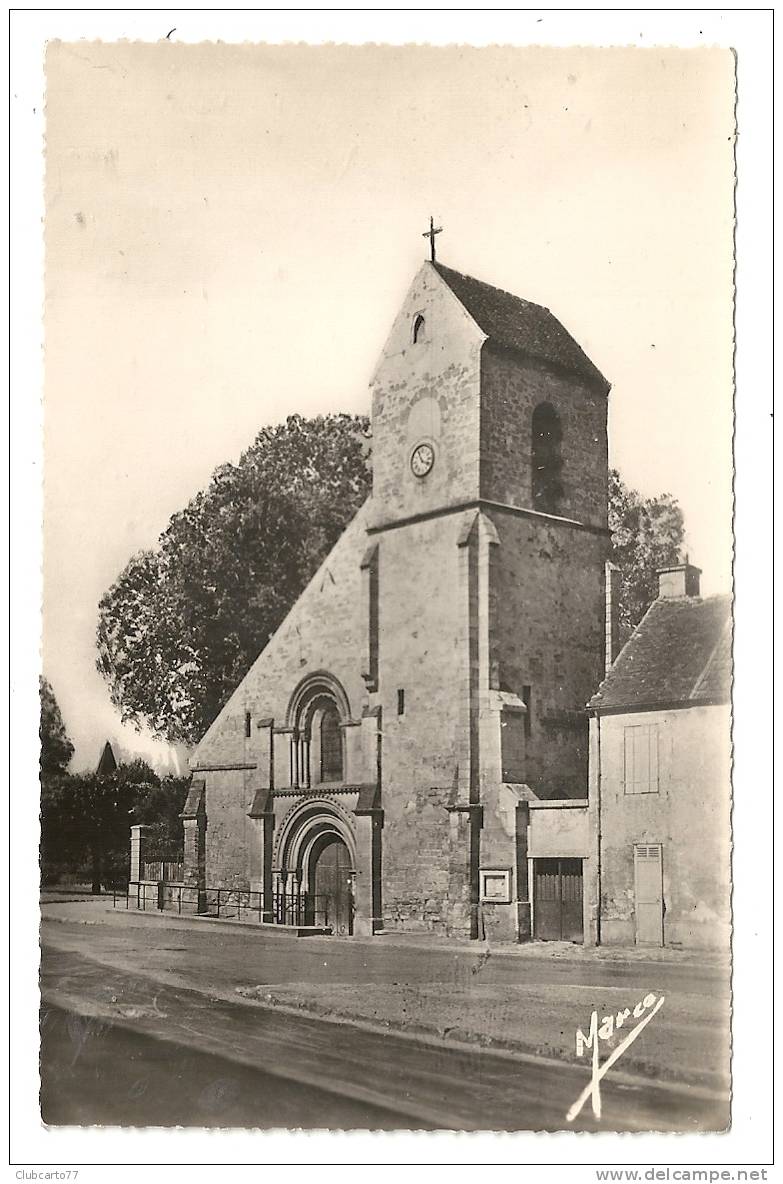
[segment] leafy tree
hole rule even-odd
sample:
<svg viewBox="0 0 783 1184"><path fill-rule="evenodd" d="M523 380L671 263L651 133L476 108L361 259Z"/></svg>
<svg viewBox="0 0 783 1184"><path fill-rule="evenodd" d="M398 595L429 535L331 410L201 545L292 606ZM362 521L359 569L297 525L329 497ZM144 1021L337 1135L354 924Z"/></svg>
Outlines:
<svg viewBox="0 0 783 1184"><path fill-rule="evenodd" d="M70 810L70 795L73 778L68 773L43 775L41 779L40 819L41 826L40 847L40 860L43 880L56 879L63 870L76 871L84 861L82 844Z"/></svg>
<svg viewBox="0 0 783 1184"><path fill-rule="evenodd" d="M180 816L185 804L190 783L190 777L182 778L168 777L156 783L145 785L137 797L133 810L132 824L142 824L148 827L147 846L152 858L171 858L181 853L183 838L182 822Z"/></svg>
<svg viewBox="0 0 783 1184"><path fill-rule="evenodd" d="M49 776L64 773L73 755L74 747L67 735L59 706L50 683L44 677L39 677L40 710L41 708L39 733L41 745L40 762L41 776Z"/></svg>
<svg viewBox="0 0 783 1184"><path fill-rule="evenodd" d="M119 784L141 787L145 790L149 787L159 787L161 783L160 778L146 761L137 757L130 761L121 763L117 769L116 774Z"/></svg>
<svg viewBox="0 0 783 1184"><path fill-rule="evenodd" d="M115 878L117 860L122 856L127 864L128 838L135 787L129 783L121 784L116 774L102 778L93 772L57 777L44 784L41 813L41 858L45 871L53 866L76 871L87 871L91 879L93 892L99 893L103 885Z"/></svg>
<svg viewBox="0 0 783 1184"><path fill-rule="evenodd" d="M611 533L611 560L621 571L620 603L619 608L621 643L626 640L658 593L656 570L678 562L684 536L683 514L676 500L669 493L646 499L624 484L616 469L609 472L609 526Z"/></svg>
<svg viewBox="0 0 783 1184"><path fill-rule="evenodd" d="M88 874L95 894L108 885L123 882L127 877L129 854L129 827L137 823L149 824L153 849L169 856L182 848L182 831L179 816L185 801L189 779L159 778L146 762L137 758L106 775L95 773L51 776L44 779L42 786L41 822L41 860L45 876L66 870Z"/></svg>
<svg viewBox="0 0 783 1184"><path fill-rule="evenodd" d="M156 549L136 554L99 604L98 667L109 684L111 698L125 719L174 741L195 742L206 730L367 495L370 487L368 420L360 416L332 415L308 420L293 415L283 424L263 430L236 465L226 464L216 470L208 487L171 519Z"/></svg>

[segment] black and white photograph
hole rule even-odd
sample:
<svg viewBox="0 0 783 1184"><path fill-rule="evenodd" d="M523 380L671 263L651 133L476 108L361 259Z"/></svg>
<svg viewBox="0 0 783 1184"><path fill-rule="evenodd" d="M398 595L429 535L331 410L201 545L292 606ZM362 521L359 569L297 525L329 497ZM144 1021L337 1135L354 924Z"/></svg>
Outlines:
<svg viewBox="0 0 783 1184"><path fill-rule="evenodd" d="M39 716L40 826L25 858L40 885L26 924L40 941L38 1126L47 1136L177 1130L176 1163L188 1138L297 1133L377 1132L379 1158L392 1135L491 1132L536 1135L543 1159L606 1163L616 1133L666 1140L651 1163L674 1161L670 1135L731 1138L737 1022L731 983L738 925L733 801L755 793L765 825L770 786L733 783L737 586L735 582L736 233L737 149L742 116L739 56L729 41L506 43L356 40L299 35L191 38L187 10L157 12L158 35L42 36L41 288L40 447L40 654L28 654Z"/></svg>

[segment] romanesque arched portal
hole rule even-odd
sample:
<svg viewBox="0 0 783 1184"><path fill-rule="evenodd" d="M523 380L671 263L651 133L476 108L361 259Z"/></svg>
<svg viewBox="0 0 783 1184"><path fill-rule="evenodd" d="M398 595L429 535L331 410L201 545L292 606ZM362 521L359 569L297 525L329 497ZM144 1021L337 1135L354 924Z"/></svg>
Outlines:
<svg viewBox="0 0 783 1184"><path fill-rule="evenodd" d="M277 839L274 864L276 894L283 903L282 913L277 919L292 924L288 917L296 918L293 923L328 927L336 934L351 934L353 929L356 867L356 838L351 818L334 802L324 799L311 799L294 807L283 822Z"/></svg>

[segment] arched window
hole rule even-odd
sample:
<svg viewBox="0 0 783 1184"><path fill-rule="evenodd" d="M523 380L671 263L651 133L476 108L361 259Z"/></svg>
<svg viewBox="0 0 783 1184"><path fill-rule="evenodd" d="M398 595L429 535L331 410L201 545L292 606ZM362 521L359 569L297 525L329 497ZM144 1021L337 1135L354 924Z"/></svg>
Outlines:
<svg viewBox="0 0 783 1184"><path fill-rule="evenodd" d="M558 513L563 491L561 476L562 464L561 453L562 431L559 417L553 407L547 403L542 403L535 408L532 418L532 496L533 508L548 513Z"/></svg>
<svg viewBox="0 0 783 1184"><path fill-rule="evenodd" d="M343 739L338 712L335 707L327 706L323 712L320 723L320 781L325 782L335 782L343 780Z"/></svg>
<svg viewBox="0 0 783 1184"><path fill-rule="evenodd" d="M287 728L290 732L290 785L294 788L309 788L322 782L344 781L346 777L346 760L341 723L351 719L350 705L344 690L337 680L326 671L317 671L305 677L298 685L291 696L285 718Z"/></svg>
<svg viewBox="0 0 783 1184"><path fill-rule="evenodd" d="M417 314L415 318L414 317L412 340L414 344L423 339L425 327L425 317L421 314Z"/></svg>

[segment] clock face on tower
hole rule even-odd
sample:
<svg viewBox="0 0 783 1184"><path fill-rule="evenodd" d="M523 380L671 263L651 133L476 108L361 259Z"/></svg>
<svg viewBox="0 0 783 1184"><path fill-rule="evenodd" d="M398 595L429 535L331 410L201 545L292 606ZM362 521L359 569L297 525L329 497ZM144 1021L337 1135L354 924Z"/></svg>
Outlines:
<svg viewBox="0 0 783 1184"><path fill-rule="evenodd" d="M435 456L433 447L428 443L424 442L416 446L411 456L411 468L415 476L421 478L428 474L433 467Z"/></svg>

